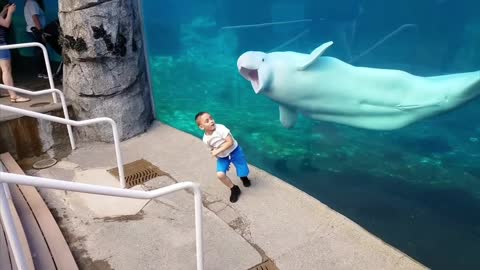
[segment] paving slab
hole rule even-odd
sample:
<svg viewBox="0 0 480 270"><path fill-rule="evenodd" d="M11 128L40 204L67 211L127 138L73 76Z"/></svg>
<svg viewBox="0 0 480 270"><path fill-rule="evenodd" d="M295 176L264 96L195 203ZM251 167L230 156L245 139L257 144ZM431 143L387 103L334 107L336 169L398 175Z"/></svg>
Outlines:
<svg viewBox="0 0 480 270"><path fill-rule="evenodd" d="M79 207L87 207L93 213L96 218L107 217L111 217L137 214L150 200L135 199L98 195L83 193L72 193L71 200L76 202L74 204ZM74 182L119 188L119 181L107 171L108 167L103 169L95 169L77 172L75 174L73 180ZM143 190L139 185L132 188L132 190Z"/></svg>

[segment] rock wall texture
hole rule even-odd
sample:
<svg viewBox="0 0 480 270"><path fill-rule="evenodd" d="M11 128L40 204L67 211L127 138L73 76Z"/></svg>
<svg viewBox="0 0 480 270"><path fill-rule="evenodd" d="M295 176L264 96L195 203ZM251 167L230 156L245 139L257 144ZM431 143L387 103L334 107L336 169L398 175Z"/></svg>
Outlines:
<svg viewBox="0 0 480 270"><path fill-rule="evenodd" d="M147 129L153 119L149 85L147 80L146 63L143 45L141 22L138 12L137 1L131 0L90 1L62 0L59 4L59 17L62 33L60 41L63 46L64 70L63 81L65 94L71 100L77 120L82 120L100 117L109 117L116 121L121 139L126 139L143 132ZM98 124L86 127L77 128L77 135L83 140L91 140L112 141L113 137L109 124Z"/></svg>

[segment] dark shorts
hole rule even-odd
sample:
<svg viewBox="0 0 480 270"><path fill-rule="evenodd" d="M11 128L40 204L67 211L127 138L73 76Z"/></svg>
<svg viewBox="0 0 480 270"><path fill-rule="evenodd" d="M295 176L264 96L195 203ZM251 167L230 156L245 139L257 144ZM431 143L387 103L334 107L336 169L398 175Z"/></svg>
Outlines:
<svg viewBox="0 0 480 270"><path fill-rule="evenodd" d="M10 51L7 49L0 49L0 60L10 60L11 58ZM6 44L0 44L1 45L8 45Z"/></svg>
<svg viewBox="0 0 480 270"><path fill-rule="evenodd" d="M236 169L237 175L240 177L248 176L249 172L249 171L246 159L244 154L240 146L236 146L238 147L232 152L231 152L229 156L224 158L218 158L217 161L217 172L221 172L226 173L229 169L231 163L233 163Z"/></svg>

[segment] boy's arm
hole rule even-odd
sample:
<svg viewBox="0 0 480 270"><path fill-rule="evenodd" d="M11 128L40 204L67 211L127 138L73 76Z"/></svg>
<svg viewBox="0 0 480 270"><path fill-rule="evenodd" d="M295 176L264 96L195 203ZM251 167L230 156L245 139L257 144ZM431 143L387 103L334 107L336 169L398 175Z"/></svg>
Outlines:
<svg viewBox="0 0 480 270"><path fill-rule="evenodd" d="M216 156L223 151L231 147L234 143L233 144L233 139L231 135L229 133L225 139L225 142L218 148L211 151L212 156Z"/></svg>

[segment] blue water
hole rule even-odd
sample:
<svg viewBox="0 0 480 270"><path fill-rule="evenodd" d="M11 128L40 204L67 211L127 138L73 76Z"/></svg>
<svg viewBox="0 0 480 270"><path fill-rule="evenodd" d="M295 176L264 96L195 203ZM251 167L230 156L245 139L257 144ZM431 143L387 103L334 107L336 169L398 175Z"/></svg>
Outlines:
<svg viewBox="0 0 480 270"><path fill-rule="evenodd" d="M210 111L219 123L227 125L246 152L249 162L293 184L356 222L388 243L433 269L480 269L480 164L480 125L478 121L480 100L474 100L451 112L420 121L404 128L388 132L367 130L326 122L315 122L302 117L293 129L283 129L278 119L278 105L261 95L255 95L249 83L238 74L235 61L242 52L250 50L270 51L274 48L308 53L326 40L335 40L335 45L325 53L345 61L355 59L355 65L399 69L423 76L480 70L480 53L477 48L480 35L480 19L473 15L480 4L469 1L363 1L360 9L351 1L250 1L167 1L144 1L144 15L150 67L157 118L170 125L200 137L201 133L193 121L196 111ZM252 28L221 30L222 26L252 24L300 19L312 20L301 23ZM345 43L339 33L346 33ZM288 43L294 36L299 38Z"/></svg>

